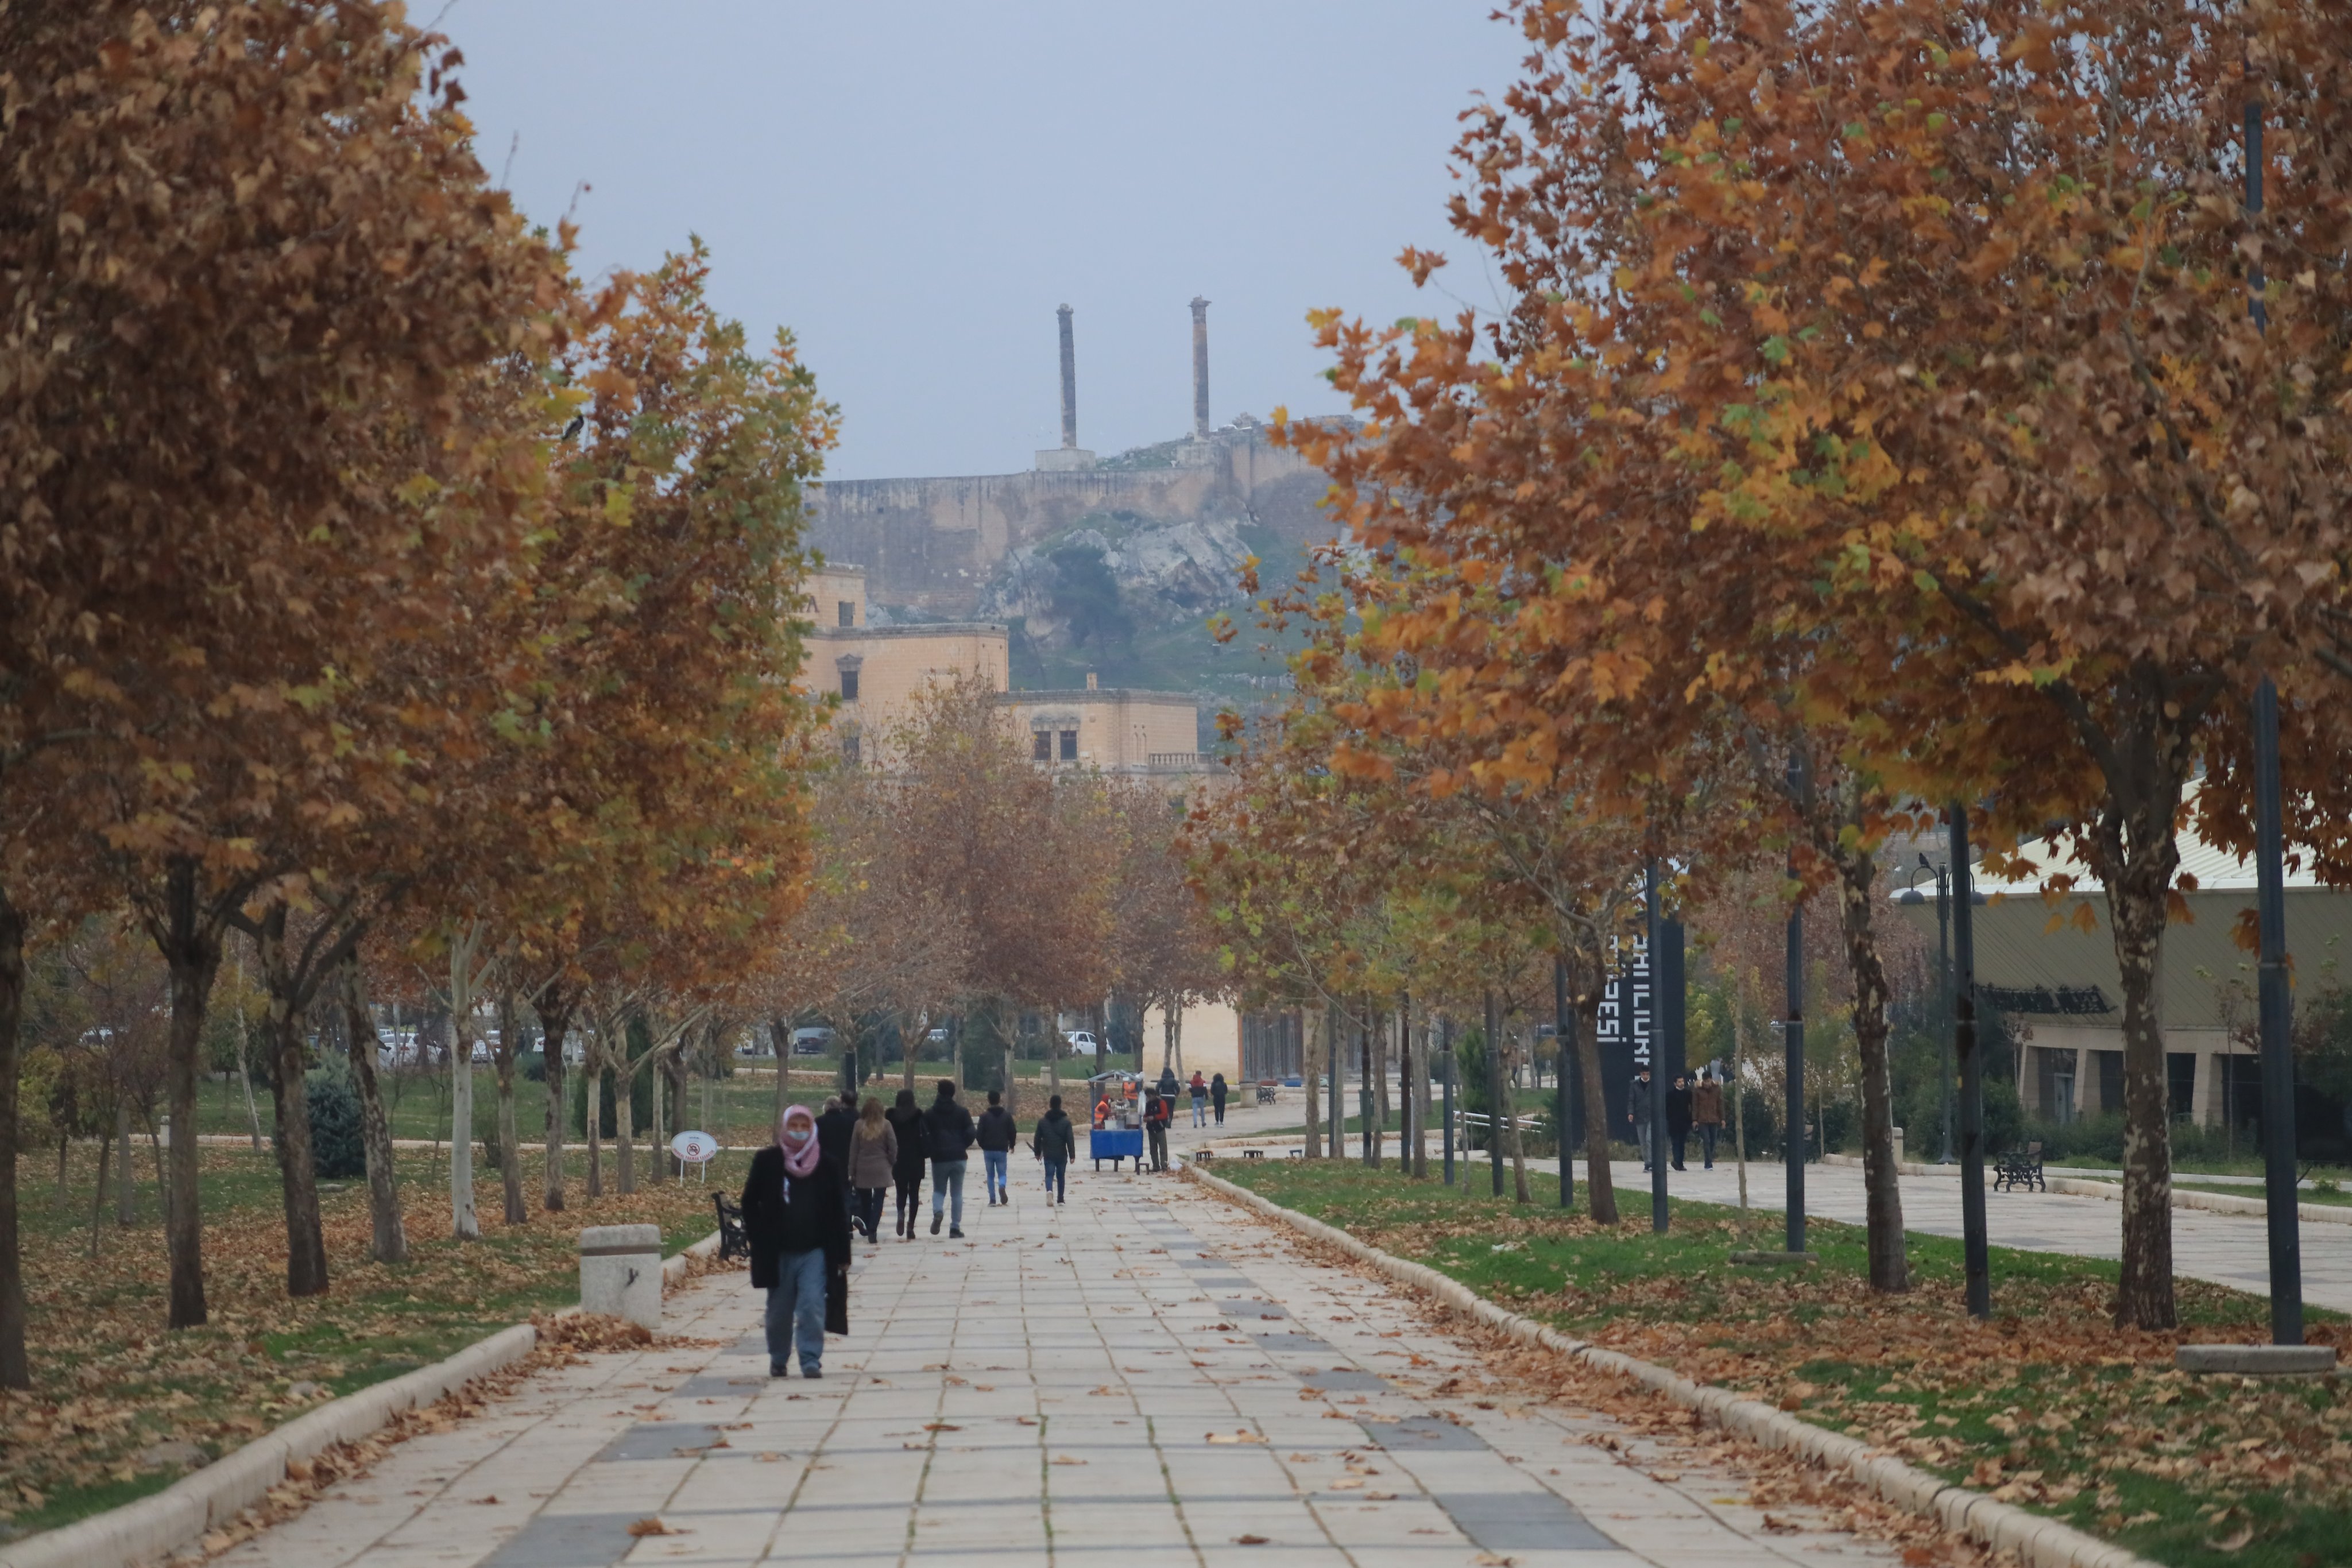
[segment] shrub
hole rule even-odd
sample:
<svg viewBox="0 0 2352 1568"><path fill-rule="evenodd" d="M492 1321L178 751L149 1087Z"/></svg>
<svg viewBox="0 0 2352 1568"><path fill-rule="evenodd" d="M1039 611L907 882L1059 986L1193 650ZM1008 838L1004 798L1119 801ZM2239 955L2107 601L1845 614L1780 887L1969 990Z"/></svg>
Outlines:
<svg viewBox="0 0 2352 1568"><path fill-rule="evenodd" d="M571 1128L574 1135L584 1139L586 1131L586 1069L575 1064L570 1070ZM641 1138L652 1114L651 1074L641 1066L631 1086L633 1124ZM600 1117L600 1135L604 1138L617 1137L617 1114L613 1074L608 1071L601 1078Z"/></svg>
<svg viewBox="0 0 2352 1568"><path fill-rule="evenodd" d="M365 1176L360 1099L342 1073L323 1068L305 1075L305 1095L310 1125L313 1173L320 1180L345 1180Z"/></svg>

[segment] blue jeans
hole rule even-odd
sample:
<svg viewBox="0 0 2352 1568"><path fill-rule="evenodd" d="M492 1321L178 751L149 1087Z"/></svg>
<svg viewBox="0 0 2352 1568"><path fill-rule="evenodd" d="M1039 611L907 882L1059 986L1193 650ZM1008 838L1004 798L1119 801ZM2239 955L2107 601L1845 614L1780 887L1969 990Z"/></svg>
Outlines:
<svg viewBox="0 0 2352 1568"><path fill-rule="evenodd" d="M983 1150L984 1179L991 1198L1003 1199L1008 1196L1008 1150Z"/></svg>
<svg viewBox="0 0 2352 1568"><path fill-rule="evenodd" d="M1066 1158L1058 1155L1045 1157L1044 1162L1046 1191L1058 1198L1066 1198Z"/></svg>
<svg viewBox="0 0 2352 1568"><path fill-rule="evenodd" d="M952 1227L960 1229L963 1194L963 1182L968 1161L960 1157L953 1160L935 1160L933 1164L933 1212L936 1219L947 1207L952 1192Z"/></svg>
<svg viewBox="0 0 2352 1568"><path fill-rule="evenodd" d="M796 1332L802 1369L805 1375L819 1371L823 1351L826 1301L826 1265L823 1249L781 1254L778 1260L778 1283L768 1291L765 1315L765 1330L772 1372L779 1373L788 1366Z"/></svg>
<svg viewBox="0 0 2352 1568"><path fill-rule="evenodd" d="M1192 1126L1199 1127L1205 1125L1205 1113L1207 1103L1205 1096L1194 1096L1192 1101Z"/></svg>

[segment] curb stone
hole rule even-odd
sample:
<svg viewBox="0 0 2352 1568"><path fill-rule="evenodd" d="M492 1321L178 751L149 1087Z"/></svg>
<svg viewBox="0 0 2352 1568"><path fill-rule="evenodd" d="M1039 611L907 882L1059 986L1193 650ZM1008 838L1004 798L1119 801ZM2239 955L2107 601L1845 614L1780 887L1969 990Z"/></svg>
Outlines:
<svg viewBox="0 0 2352 1568"><path fill-rule="evenodd" d="M332 1401L261 1436L152 1496L0 1547L0 1568L134 1568L189 1544L257 1502L286 1478L288 1464L378 1431L399 1414L430 1405L475 1380L524 1360L537 1345L534 1325L524 1322L500 1330L441 1361ZM719 1239L715 1231L663 1263L664 1290L670 1291L685 1277L688 1256L715 1253Z"/></svg>
<svg viewBox="0 0 2352 1568"><path fill-rule="evenodd" d="M2261 1217L2268 1212L2263 1199L2175 1186L2170 1191L2171 1207L2224 1214ZM2046 1191L2053 1194L2091 1197L2120 1201L2123 1190L2120 1184L2083 1177L2053 1175L2045 1177ZM2352 1206L2297 1202L2295 1210L2301 1221L2352 1226ZM1899 1176L1949 1176L1957 1177L1958 1168L1916 1162L1899 1162L1896 1167ZM1822 1163L1859 1168L1859 1156L1824 1154ZM1993 1173L1988 1166L1985 1178L1990 1191Z"/></svg>
<svg viewBox="0 0 2352 1568"><path fill-rule="evenodd" d="M1826 1468L1845 1470L1885 1501L1924 1514L1998 1550L2012 1551L2030 1568L2160 1568L2149 1561L2060 1521L1935 1477L1852 1437L1811 1425L1770 1406L1688 1379L1663 1366L1566 1336L1533 1320L1502 1308L1433 1269L1392 1255L1188 1164L1184 1175L1216 1193L1344 1251L1393 1280L1423 1290L1463 1315L1522 1343L1536 1344L1626 1377L1762 1446L1793 1451Z"/></svg>

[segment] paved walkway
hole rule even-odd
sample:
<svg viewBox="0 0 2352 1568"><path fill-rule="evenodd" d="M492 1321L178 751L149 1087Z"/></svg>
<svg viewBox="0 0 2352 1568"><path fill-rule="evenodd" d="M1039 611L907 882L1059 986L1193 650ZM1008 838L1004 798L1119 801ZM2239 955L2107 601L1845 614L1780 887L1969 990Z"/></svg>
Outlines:
<svg viewBox="0 0 2352 1568"><path fill-rule="evenodd" d="M1896 1552L1748 1489L1771 1463L1722 1439L1653 1435L1590 1408L1522 1403L1420 1304L1368 1278L1306 1260L1282 1230L1169 1177L1075 1172L1066 1207L1044 1204L1024 1159L1012 1207L967 1209L968 1241L929 1238L858 1251L848 1337L830 1343L822 1381L768 1379L757 1300L740 1275L713 1276L671 1300L671 1342L545 1374L471 1421L396 1448L366 1476L337 1484L304 1513L224 1555L236 1568L604 1568L616 1563L1043 1563L1069 1568L1232 1564L1620 1568L1896 1563Z"/></svg>

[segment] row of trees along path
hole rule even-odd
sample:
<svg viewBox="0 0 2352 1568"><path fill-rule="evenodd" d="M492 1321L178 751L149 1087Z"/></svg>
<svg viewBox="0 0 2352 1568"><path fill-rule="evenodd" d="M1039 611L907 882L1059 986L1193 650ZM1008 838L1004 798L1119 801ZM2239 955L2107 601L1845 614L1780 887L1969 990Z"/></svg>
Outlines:
<svg viewBox="0 0 2352 1568"><path fill-rule="evenodd" d="M0 266L12 294L0 354L0 1385L27 1385L16 1205L19 1021L26 943L98 914L129 919L168 967L167 1102L173 1126L192 1132L205 1017L229 933L250 938L266 998L258 1045L274 1103L292 1293L327 1288L302 1082L311 1028L340 1009L362 1095L377 1257L404 1249L362 976L391 963L435 967L464 1062L477 998L520 997L538 1011L556 1106L566 1033L584 1019L596 1035L591 1076L613 1070L625 1017L656 1016L662 1042L748 982L801 896L808 838L801 776L815 715L797 695L804 495L835 424L787 336L759 349L709 308L701 247L592 291L569 273L570 232L535 233L478 164L448 46L368 0L299 0L269 6L26 5L0 15L11 157L0 164ZM166 1183L171 1325L205 1321L197 1143L173 1139ZM453 1143L457 1230L475 1230L468 1141ZM498 1064L503 1091L519 1034L509 1007Z"/></svg>
<svg viewBox="0 0 2352 1568"><path fill-rule="evenodd" d="M1589 1023L1604 936L1625 931L1638 865L1664 862L1676 899L1699 905L1755 865L1786 866L1788 893L1833 889L1861 1054L1872 1282L1906 1289L1888 1082L1879 850L1952 800L1971 803L1997 868L2032 875L2036 850L2068 849L2100 879L2122 981L2126 1134L2119 1320L2147 1329L2174 1324L2166 1077L2155 987L2164 925L2179 915L2178 831L2251 849L2249 698L2266 673L2280 687L2288 837L2329 881L2347 876L2345 754L2347 423L2352 107L2337 6L2223 10L2196 2L1901 0L1838 8L1620 0L1578 8L1518 0L1526 65L1509 91L1467 113L1451 221L1504 288L1499 308L1375 329L1329 311L1316 319L1359 423L1276 423L1277 435L1328 469L1354 547L1265 603L1312 634L1297 663L1303 698L1211 840L1209 857L1340 855L1355 885L1252 877L1255 897L1220 905L1267 983L1347 992L1412 974L1383 958L1383 934L1422 899L1472 933L1538 915ZM2241 202L2248 104L2263 106L2273 194L2257 216ZM1402 258L1415 283L1437 287L1446 258L1416 249ZM1294 932L1319 920L1331 944L1311 960ZM1420 886L1377 904L1405 863Z"/></svg>

